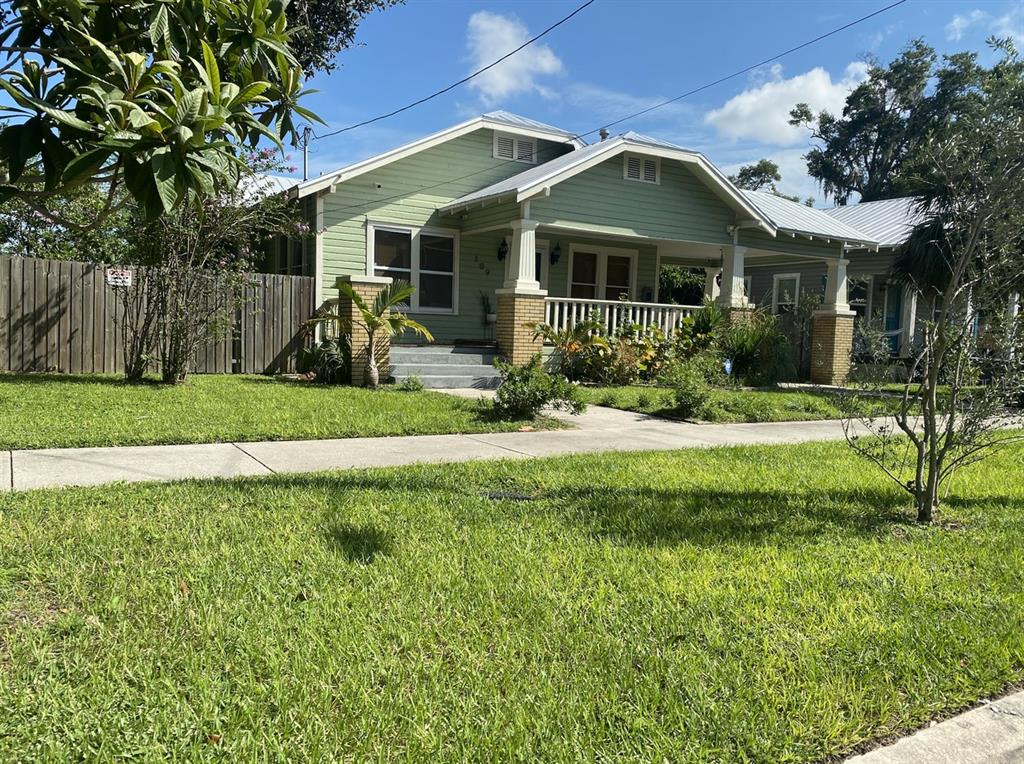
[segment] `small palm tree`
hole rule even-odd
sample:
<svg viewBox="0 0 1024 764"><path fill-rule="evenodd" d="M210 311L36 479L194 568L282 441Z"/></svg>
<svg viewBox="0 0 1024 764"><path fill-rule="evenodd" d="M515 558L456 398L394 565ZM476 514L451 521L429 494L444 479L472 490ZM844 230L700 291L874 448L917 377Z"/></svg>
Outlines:
<svg viewBox="0 0 1024 764"><path fill-rule="evenodd" d="M335 323L340 334L351 331L353 323L368 333L368 351L366 363L366 374L369 387L376 388L379 383L379 371L376 364L376 340L381 333L390 338L409 330L429 341L433 341L433 336L427 328L396 308L407 304L415 289L406 281L397 281L381 289L374 298L372 305L367 305L366 301L347 283L340 284L339 291L354 303L359 315L354 320L335 314L325 314L312 319L311 323Z"/></svg>
<svg viewBox="0 0 1024 764"><path fill-rule="evenodd" d="M534 339L542 337L544 341L554 346L558 373L572 379L577 367L587 353L594 352L602 353L608 349L608 341L603 335L604 327L600 320L589 318L569 327L558 330L546 323L537 324L534 328Z"/></svg>

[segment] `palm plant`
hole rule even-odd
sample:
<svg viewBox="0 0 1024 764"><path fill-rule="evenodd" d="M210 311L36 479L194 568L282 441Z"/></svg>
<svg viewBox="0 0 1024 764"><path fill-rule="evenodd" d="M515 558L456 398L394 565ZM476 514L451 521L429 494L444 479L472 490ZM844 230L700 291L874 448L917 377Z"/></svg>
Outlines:
<svg viewBox="0 0 1024 764"><path fill-rule="evenodd" d="M354 327L362 328L367 334L366 379L369 387L376 388L379 384L379 371L376 364L377 338L382 334L388 338L410 331L429 341L434 339L430 331L423 325L396 309L407 304L415 289L407 281L397 281L384 287L375 295L371 306L349 283L340 284L339 291L355 305L357 317L351 318L332 313L323 314L312 319L311 323L335 323L339 334L350 333Z"/></svg>
<svg viewBox="0 0 1024 764"><path fill-rule="evenodd" d="M534 328L534 338L543 337L544 341L554 346L558 373L571 379L579 363L585 355L591 352L602 352L608 348L608 340L603 336L604 326L599 320L589 318L572 326L558 330L546 323L537 324Z"/></svg>

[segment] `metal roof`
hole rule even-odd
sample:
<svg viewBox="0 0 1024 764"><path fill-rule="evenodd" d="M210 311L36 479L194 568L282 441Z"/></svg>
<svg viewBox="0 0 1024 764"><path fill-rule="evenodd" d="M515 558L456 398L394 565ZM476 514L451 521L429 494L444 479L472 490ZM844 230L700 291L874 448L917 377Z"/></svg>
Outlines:
<svg viewBox="0 0 1024 764"><path fill-rule="evenodd" d="M782 231L874 247L877 243L874 237L854 226L833 217L820 210L783 198L768 192L754 191L741 192L755 205L766 214L776 227Z"/></svg>
<svg viewBox="0 0 1024 764"><path fill-rule="evenodd" d="M608 141L589 145L562 155L498 182L465 195L445 205L442 209L452 209L486 199L496 198L517 193L519 189L527 187L548 176L557 174L609 149L611 145Z"/></svg>
<svg viewBox="0 0 1024 764"><path fill-rule="evenodd" d="M248 173L240 175L238 190L243 199L255 201L268 197L275 193L287 192L301 183L301 179L293 177L264 173Z"/></svg>
<svg viewBox="0 0 1024 764"><path fill-rule="evenodd" d="M676 144L632 131L629 131L622 134L622 138L632 143L660 148L670 149L695 153Z"/></svg>
<svg viewBox="0 0 1024 764"><path fill-rule="evenodd" d="M517 128L548 132L566 138L577 138L574 133L525 117L502 110L498 110L481 115L483 119Z"/></svg>
<svg viewBox="0 0 1024 764"><path fill-rule="evenodd" d="M878 242L881 247L896 247L906 242L913 228L927 219L927 214L920 209L920 200L916 197L906 197L837 207L823 211L830 217L863 231Z"/></svg>

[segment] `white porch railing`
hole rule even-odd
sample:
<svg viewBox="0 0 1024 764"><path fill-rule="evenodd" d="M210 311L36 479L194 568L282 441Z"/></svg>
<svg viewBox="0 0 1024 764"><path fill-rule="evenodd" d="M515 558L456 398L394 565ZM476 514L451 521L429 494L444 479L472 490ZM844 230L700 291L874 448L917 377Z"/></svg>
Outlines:
<svg viewBox="0 0 1024 764"><path fill-rule="evenodd" d="M589 318L598 319L611 334L621 325L637 324L644 328L658 327L667 335L677 328L683 319L699 310L701 306L680 305L573 298L546 297L545 302L545 322L558 331L571 328Z"/></svg>

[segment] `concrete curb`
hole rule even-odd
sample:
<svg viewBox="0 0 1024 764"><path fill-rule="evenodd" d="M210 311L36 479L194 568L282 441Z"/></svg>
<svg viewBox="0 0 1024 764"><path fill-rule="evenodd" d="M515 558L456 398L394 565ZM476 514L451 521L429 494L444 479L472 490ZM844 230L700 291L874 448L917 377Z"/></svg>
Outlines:
<svg viewBox="0 0 1024 764"><path fill-rule="evenodd" d="M921 730L890 745L847 759L847 764L940 764L1007 764L1024 762L1024 690L996 701L990 702L952 718Z"/></svg>

